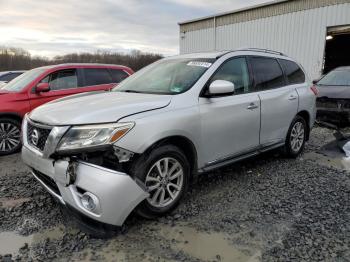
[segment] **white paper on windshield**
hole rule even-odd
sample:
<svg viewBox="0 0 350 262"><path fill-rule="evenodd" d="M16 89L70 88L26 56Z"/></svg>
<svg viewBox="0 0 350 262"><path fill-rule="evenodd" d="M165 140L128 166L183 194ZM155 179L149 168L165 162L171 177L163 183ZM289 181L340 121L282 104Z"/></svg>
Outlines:
<svg viewBox="0 0 350 262"><path fill-rule="evenodd" d="M197 61L191 61L186 65L191 66L195 66L209 68L212 64L212 63Z"/></svg>

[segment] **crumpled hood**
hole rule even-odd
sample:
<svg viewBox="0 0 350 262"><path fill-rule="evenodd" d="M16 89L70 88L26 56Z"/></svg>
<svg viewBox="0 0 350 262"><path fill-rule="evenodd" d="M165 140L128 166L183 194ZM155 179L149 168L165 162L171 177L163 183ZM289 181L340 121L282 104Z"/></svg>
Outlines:
<svg viewBox="0 0 350 262"><path fill-rule="evenodd" d="M350 86L326 86L318 85L317 88L319 91L318 97L320 98L324 97L338 99L350 99Z"/></svg>
<svg viewBox="0 0 350 262"><path fill-rule="evenodd" d="M142 94L119 92L103 92L105 93L94 94L84 93L86 94L75 95L56 100L39 107L31 112L29 116L31 120L50 125L62 126L63 125L77 125L115 122L124 117L142 112L166 107L171 102L171 96L165 95Z"/></svg>

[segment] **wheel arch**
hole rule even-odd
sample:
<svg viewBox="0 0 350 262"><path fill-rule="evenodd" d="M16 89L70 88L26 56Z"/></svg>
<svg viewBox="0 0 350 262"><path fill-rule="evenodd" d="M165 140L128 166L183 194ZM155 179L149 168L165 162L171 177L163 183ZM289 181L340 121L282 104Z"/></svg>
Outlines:
<svg viewBox="0 0 350 262"><path fill-rule="evenodd" d="M169 136L161 139L157 141L147 148L144 154L146 154L152 150L162 145L166 144L170 144L175 146L182 150L189 162L191 169L191 176L192 178L194 172L195 174L198 168L197 159L198 159L197 155L197 151L195 146L193 142L188 138L184 136L179 135L175 135L173 136Z"/></svg>
<svg viewBox="0 0 350 262"><path fill-rule="evenodd" d="M303 118L307 124L307 128L306 139L308 142L310 135L310 116L309 112L305 111L307 110L303 110L299 112L298 112L297 116L299 116Z"/></svg>
<svg viewBox="0 0 350 262"><path fill-rule="evenodd" d="M8 112L3 112L5 113L0 113L0 119L3 118L9 118L17 120L20 122L22 122L23 117L16 113Z"/></svg>

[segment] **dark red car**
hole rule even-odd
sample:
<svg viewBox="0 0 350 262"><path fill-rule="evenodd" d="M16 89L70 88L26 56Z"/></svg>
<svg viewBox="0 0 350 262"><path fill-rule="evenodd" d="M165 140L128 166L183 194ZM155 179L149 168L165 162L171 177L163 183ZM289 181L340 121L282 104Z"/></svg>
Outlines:
<svg viewBox="0 0 350 262"><path fill-rule="evenodd" d="M112 65L90 64L63 64L43 67L30 70L11 81L0 89L0 155L12 154L21 148L20 135L21 120L26 113L43 104L56 99L66 96L84 92L109 90L134 72L126 66Z"/></svg>

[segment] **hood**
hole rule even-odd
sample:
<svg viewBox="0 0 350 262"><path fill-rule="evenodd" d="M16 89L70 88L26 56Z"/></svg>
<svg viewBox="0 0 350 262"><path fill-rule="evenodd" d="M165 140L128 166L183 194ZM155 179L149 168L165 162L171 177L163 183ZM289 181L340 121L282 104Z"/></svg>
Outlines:
<svg viewBox="0 0 350 262"><path fill-rule="evenodd" d="M317 88L319 92L318 96L319 98L324 97L336 99L350 99L350 86L329 86L317 85Z"/></svg>
<svg viewBox="0 0 350 262"><path fill-rule="evenodd" d="M165 107L171 102L171 96L164 95L142 94L118 92L103 92L105 93L93 94L83 94L56 100L37 108L30 114L30 118L35 121L50 125L74 125L93 124L115 122L127 116L143 112L157 109Z"/></svg>

